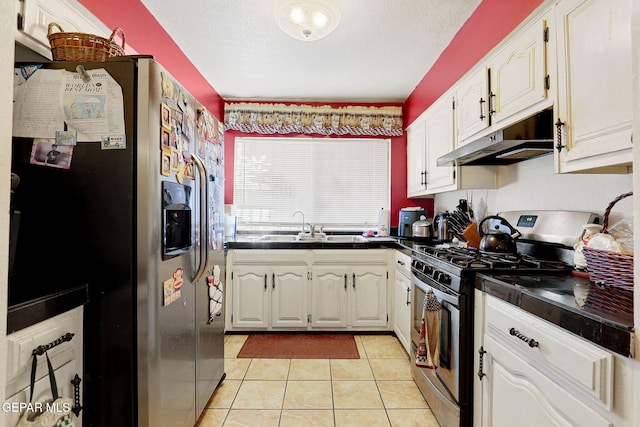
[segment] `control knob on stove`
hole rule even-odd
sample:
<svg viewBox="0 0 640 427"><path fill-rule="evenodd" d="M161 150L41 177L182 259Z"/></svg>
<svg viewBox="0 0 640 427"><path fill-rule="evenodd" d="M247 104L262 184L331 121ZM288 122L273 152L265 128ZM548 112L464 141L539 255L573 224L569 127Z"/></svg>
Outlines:
<svg viewBox="0 0 640 427"><path fill-rule="evenodd" d="M438 279L440 283L447 285L451 283L451 278L449 275L442 273Z"/></svg>
<svg viewBox="0 0 640 427"><path fill-rule="evenodd" d="M432 267L424 263L422 271L427 275L429 275L431 274L433 270Z"/></svg>

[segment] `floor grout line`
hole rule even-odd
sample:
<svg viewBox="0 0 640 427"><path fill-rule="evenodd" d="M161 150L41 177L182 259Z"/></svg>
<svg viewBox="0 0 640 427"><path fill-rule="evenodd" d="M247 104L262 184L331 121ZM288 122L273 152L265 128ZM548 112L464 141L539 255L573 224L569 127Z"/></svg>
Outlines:
<svg viewBox="0 0 640 427"><path fill-rule="evenodd" d="M218 411L225 411L221 424L215 424L216 427L224 427L225 423L237 418L239 411L247 411L246 414L263 411L267 409L256 409L232 408L244 384L250 381L258 381L262 382L275 381L284 382L284 390L280 404L280 408L272 411L278 411L277 423L274 427L283 425L283 423L290 422L291 418L287 420L282 417L289 412L301 414L305 412L316 411L332 411L331 416L332 423L334 427L338 426L339 419L338 414L346 414L356 410L364 415L383 410L387 425L392 426L391 410L403 412L410 411L422 411L424 408L388 408L389 402L385 402L380 387L381 383L393 381L404 382L414 381L403 376L398 378L385 378L385 370L376 373L372 360L404 360L411 364L410 358L404 351L402 358L393 356L395 350L391 348L385 349L383 344L376 343L375 338L368 340L374 355L378 355L377 357L370 357L365 342L360 335L354 335L356 342L360 359L328 359L328 379L316 378L306 379L303 374L301 378L292 378L292 369L293 359L287 359L288 363L285 378L259 378L253 379L247 378L256 360L255 358L250 359L249 363L238 378L228 378L239 383L233 395L226 404L229 408L213 408L208 406L207 409L214 409ZM285 408L287 392L294 392L290 387L296 381L305 382L328 382L330 386L331 402L331 408ZM361 383L373 381L376 388L377 396L383 406L379 408L364 407L360 408L336 408L336 398L334 384L341 382L357 382ZM371 378L355 378L335 379L337 365L331 362L335 360L355 361L366 359L366 365L371 374ZM244 343L234 339L233 346L240 349ZM378 357L379 355L392 355L393 357ZM243 360L236 357L229 357L228 359ZM394 348L397 342L391 341ZM214 424L206 424L206 426L214 426ZM300 369L299 363L295 369ZM425 410L431 412L428 406ZM353 376L359 376L356 372ZM290 400L296 398L290 396Z"/></svg>

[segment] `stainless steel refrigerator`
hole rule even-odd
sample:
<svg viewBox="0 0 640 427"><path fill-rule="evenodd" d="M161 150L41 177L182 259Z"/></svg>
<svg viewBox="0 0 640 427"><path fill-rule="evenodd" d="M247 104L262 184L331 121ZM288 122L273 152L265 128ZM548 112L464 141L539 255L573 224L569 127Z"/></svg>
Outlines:
<svg viewBox="0 0 640 427"><path fill-rule="evenodd" d="M81 64L91 77L92 70L105 69L122 89L122 107L124 111L124 138L106 136L94 141L79 141L71 148L50 145L56 142L16 136L13 141L12 170L21 179L12 196L12 212L20 212L15 234L9 288L10 303L25 302L52 292L86 285L89 297L84 312L84 371L81 396L84 426L193 426L217 386L224 380L223 321L222 308L224 268L223 233L223 147L222 126L172 76L150 57L124 57L112 62L80 64L62 61L43 65L44 69L63 69L82 74ZM78 115L78 107L95 119L100 119L100 107L77 98L73 113ZM45 159L52 151L69 155L64 166L48 164ZM60 112L70 118L70 101L61 101L69 111ZM65 132L74 131L70 120L64 124Z"/></svg>

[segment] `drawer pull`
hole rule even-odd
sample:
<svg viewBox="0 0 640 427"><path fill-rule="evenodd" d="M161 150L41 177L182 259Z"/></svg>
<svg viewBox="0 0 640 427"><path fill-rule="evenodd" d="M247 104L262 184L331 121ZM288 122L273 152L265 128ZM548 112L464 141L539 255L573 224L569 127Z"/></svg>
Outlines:
<svg viewBox="0 0 640 427"><path fill-rule="evenodd" d="M529 338L519 332L519 331L512 327L509 331L510 335L514 336L527 343L531 348L538 347L539 345L538 341L532 338Z"/></svg>
<svg viewBox="0 0 640 427"><path fill-rule="evenodd" d="M55 347L65 342L71 341L74 335L73 333L67 333L50 343L45 345L41 345L32 350L32 355L36 355L40 356L50 349Z"/></svg>

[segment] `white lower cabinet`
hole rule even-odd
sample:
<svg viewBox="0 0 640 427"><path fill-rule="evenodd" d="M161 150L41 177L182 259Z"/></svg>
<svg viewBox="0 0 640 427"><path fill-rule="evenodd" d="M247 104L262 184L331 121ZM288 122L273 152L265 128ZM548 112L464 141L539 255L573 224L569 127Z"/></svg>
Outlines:
<svg viewBox="0 0 640 427"><path fill-rule="evenodd" d="M386 249L360 250L305 250L289 251L287 255L281 249L268 250L232 250L228 255L228 281L232 287L226 295L227 317L227 330L269 329L280 330L353 328L367 330L388 330L387 254ZM283 265L287 262L292 264L299 265Z"/></svg>
<svg viewBox="0 0 640 427"><path fill-rule="evenodd" d="M348 298L349 320L349 325L355 327L379 327L384 328L387 323L387 270L386 266L357 266L352 269L351 276L352 280Z"/></svg>
<svg viewBox="0 0 640 427"><path fill-rule="evenodd" d="M303 328L307 326L307 266L279 266L269 267L261 265L242 265L234 267L232 282L233 304L233 313L232 322L234 327L263 329L270 327Z"/></svg>
<svg viewBox="0 0 640 427"><path fill-rule="evenodd" d="M311 328L343 328L347 326L347 307L348 277L347 269L334 266L315 266L312 270L312 281Z"/></svg>
<svg viewBox="0 0 640 427"><path fill-rule="evenodd" d="M476 314L475 320L480 322L481 337L476 334L476 347L479 351L476 360L476 390L474 417L477 425L481 419L481 425L496 427L517 425L523 427L532 426L607 426L618 425L620 420L615 412L613 399L614 363L613 354L550 323L489 295L484 295L484 306L475 306L485 313Z"/></svg>
<svg viewBox="0 0 640 427"><path fill-rule="evenodd" d="M267 280L268 272L268 268L263 266L241 265L243 266L235 266L232 275L231 286L233 298L231 323L234 327L247 328L267 328L269 324L268 305L269 307L269 295Z"/></svg>
<svg viewBox="0 0 640 427"><path fill-rule="evenodd" d="M611 426L610 422L592 409L589 404L580 400L559 385L544 372L531 367L525 358L521 357L490 337L484 339L486 370L485 397L483 412L484 416L483 425L496 427L503 426L564 426L568 425L585 426Z"/></svg>
<svg viewBox="0 0 640 427"><path fill-rule="evenodd" d="M409 355L411 352L411 339L410 335L411 321L411 291L410 268L410 256L399 251L395 251L395 275L394 282L393 329L396 335Z"/></svg>
<svg viewBox="0 0 640 427"><path fill-rule="evenodd" d="M308 322L307 295L307 284L308 268L305 266L273 266L271 276L271 325L274 327L292 327L301 328L306 327Z"/></svg>
<svg viewBox="0 0 640 427"><path fill-rule="evenodd" d="M59 342L46 350L53 368L59 396L74 400L74 379L77 375L81 381L83 374L83 312L84 308L81 306L23 329L7 335L7 362L5 368L7 381L5 391L7 398L3 406L4 410L0 418L0 425L15 426L21 414L16 408L24 409L24 405L28 403L30 398L30 382L33 357L32 353L35 348ZM37 357L37 365L34 384L33 403L43 403L52 399L46 357L42 355ZM82 411L78 416L72 415L72 421L77 426L82 426ZM80 405L82 403L82 381L79 386ZM63 405L60 410L67 409Z"/></svg>

